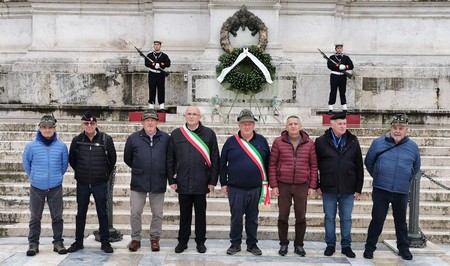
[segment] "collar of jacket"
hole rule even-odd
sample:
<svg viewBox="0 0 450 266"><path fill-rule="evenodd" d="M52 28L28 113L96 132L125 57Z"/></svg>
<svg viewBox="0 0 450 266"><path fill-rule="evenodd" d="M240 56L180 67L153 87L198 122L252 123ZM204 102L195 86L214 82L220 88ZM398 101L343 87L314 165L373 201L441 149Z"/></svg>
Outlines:
<svg viewBox="0 0 450 266"><path fill-rule="evenodd" d="M301 130L300 131L300 139L301 139L300 143L304 143L308 141L309 136L305 131ZM288 133L285 129L281 134L282 140L288 143L291 143L288 136Z"/></svg>

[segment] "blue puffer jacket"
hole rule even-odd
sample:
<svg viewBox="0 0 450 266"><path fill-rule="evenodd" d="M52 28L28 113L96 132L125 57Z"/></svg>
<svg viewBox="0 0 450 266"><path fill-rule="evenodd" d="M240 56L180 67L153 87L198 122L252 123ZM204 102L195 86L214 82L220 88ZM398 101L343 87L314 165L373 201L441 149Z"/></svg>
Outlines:
<svg viewBox="0 0 450 266"><path fill-rule="evenodd" d="M395 141L391 138L389 133L376 139L372 143L367 153L365 160L365 165L368 171L373 178L373 187L391 192L405 194L409 194L410 184L413 178L420 171L421 162L420 153L417 144L408 137L406 137L402 140L400 145L387 151L380 155L375 162L375 157L381 152L395 145Z"/></svg>
<svg viewBox="0 0 450 266"><path fill-rule="evenodd" d="M25 147L22 159L23 168L29 177L32 186L42 190L50 189L61 185L63 181L63 176L68 167L68 150L65 144L55 136L54 141L48 146L41 142L38 131L36 139L28 143Z"/></svg>

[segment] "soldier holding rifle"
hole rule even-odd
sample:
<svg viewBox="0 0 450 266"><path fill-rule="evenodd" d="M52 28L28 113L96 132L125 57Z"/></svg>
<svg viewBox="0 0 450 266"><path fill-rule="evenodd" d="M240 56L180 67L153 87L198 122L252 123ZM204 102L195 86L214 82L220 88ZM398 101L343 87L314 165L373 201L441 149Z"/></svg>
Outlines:
<svg viewBox="0 0 450 266"><path fill-rule="evenodd" d="M352 78L351 74L346 71L354 69L353 63L349 56L343 54L343 44L336 44L335 49L336 53L328 58L323 52L319 50L324 57L327 61L327 67L331 70L330 79L330 91L328 105L329 109L328 114L333 114L333 106L336 102L337 92L338 88L343 112L347 113L346 89L346 85L347 81L346 77Z"/></svg>

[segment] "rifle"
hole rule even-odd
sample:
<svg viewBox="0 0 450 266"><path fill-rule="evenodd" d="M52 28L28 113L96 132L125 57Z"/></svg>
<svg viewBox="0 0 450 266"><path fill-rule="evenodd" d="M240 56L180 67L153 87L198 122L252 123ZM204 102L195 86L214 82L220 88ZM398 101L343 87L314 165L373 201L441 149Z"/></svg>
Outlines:
<svg viewBox="0 0 450 266"><path fill-rule="evenodd" d="M326 59L328 61L330 61L336 65L340 65L339 64L330 58L323 52L319 49L318 49L320 53L321 53L325 60ZM350 73L344 70L343 72L346 77L350 79L354 76Z"/></svg>
<svg viewBox="0 0 450 266"><path fill-rule="evenodd" d="M154 61L148 57L143 53L142 52L142 51L135 46L133 47L137 50L141 57L143 57L143 58L148 60L153 63L154 63ZM160 68L156 70L162 71L160 72L162 73L167 77L169 74L170 73L166 71L161 68Z"/></svg>

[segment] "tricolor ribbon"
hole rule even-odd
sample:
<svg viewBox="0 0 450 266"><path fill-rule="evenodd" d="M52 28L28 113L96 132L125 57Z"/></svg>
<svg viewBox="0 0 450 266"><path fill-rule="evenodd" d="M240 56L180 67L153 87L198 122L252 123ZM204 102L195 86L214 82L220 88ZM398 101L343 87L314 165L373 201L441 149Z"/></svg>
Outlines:
<svg viewBox="0 0 450 266"><path fill-rule="evenodd" d="M182 133L185 137L200 153L204 158L209 168L212 165L210 157L210 152L209 148L206 144L196 133L189 130L186 126L187 125L183 125L183 127L179 127Z"/></svg>

